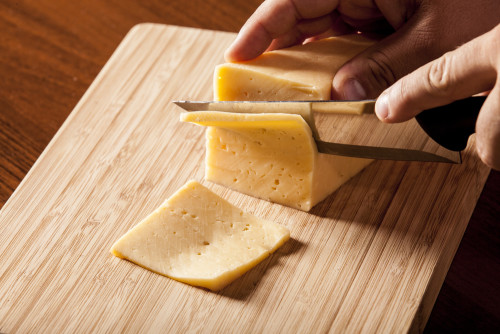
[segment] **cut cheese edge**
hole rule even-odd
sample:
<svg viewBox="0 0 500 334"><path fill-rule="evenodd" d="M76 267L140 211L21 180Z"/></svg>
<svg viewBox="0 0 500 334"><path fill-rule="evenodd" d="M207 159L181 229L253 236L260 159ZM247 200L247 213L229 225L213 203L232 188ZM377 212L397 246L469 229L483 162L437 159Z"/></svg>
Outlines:
<svg viewBox="0 0 500 334"><path fill-rule="evenodd" d="M359 35L347 35L349 36L334 37L288 48L267 52L256 58L248 61L232 63L226 63L216 66L214 73L214 99L221 101L256 100L330 100L333 76L343 64L354 56L373 44L374 42Z"/></svg>
<svg viewBox="0 0 500 334"><path fill-rule="evenodd" d="M359 159L318 153L310 128L301 116L293 114L246 114L206 111L181 113L181 121L189 122L208 127L206 134L206 158L205 179L220 184L243 193L301 210L308 211L372 161L367 159Z"/></svg>
<svg viewBox="0 0 500 334"><path fill-rule="evenodd" d="M320 154L313 140L310 128L296 114L289 117L268 115L263 116L238 114L234 115L201 112L182 116L182 120L207 126L206 179L250 195L306 211L322 200L369 164L372 160ZM342 65L357 54L375 43L359 35L349 35L329 38L284 49L267 52L252 60L218 65L214 72L214 99L222 101L257 100L328 100L331 96L332 79ZM356 113L360 111L349 108L337 112ZM286 109L282 113L293 113L296 111ZM295 122L295 127L290 127L289 122Z"/></svg>
<svg viewBox="0 0 500 334"><path fill-rule="evenodd" d="M152 271L191 285L204 287L214 291L220 290L258 264L287 241L290 235L288 229L276 223L260 219L239 209L223 199L196 181L189 181L157 209L123 236L112 246L111 251L115 256L126 259Z"/></svg>

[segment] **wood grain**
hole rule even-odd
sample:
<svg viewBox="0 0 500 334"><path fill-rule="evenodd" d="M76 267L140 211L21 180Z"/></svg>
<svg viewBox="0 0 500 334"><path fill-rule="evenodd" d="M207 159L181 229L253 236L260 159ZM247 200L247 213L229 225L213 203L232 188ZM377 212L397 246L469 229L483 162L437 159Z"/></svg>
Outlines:
<svg viewBox="0 0 500 334"><path fill-rule="evenodd" d="M0 118L0 207L6 202L66 118L129 29L139 22L158 22L236 32L260 1L177 1L91 0L83 2L52 0L6 1L0 3ZM493 171L490 175L471 219L463 240L448 274L427 326L426 332L447 332L472 331L491 332L500 327L500 295L495 291L500 291L500 248L498 218L500 214L500 173ZM17 272L20 279L33 275L27 270ZM1 277L4 269L4 259L0 258ZM0 321L0 332L7 331ZM6 305L2 299L0 307L3 311ZM97 280L103 281L106 277L98 275ZM87 228L97 223L90 221Z"/></svg>
<svg viewBox="0 0 500 334"><path fill-rule="evenodd" d="M52 331L59 332L157 332L161 331L246 332L297 332L422 331L435 299L489 171L478 159L472 146L465 152L463 165L413 163L377 161L308 214L249 197L209 183L203 182L231 202L247 211L283 224L291 230L292 241L256 268L218 294L191 287L145 270L109 254L110 245L189 179L203 180L204 129L178 122L179 110L170 102L179 98L205 100L211 96L211 75L214 64L222 62L222 52L234 38L233 34L188 28L146 24L135 27L127 36L2 210L0 216L0 301L0 330L8 332Z"/></svg>

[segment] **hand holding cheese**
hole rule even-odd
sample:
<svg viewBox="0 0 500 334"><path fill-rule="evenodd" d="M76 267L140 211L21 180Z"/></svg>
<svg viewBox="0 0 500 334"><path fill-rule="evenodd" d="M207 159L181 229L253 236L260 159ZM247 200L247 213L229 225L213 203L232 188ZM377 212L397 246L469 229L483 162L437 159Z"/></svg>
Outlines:
<svg viewBox="0 0 500 334"><path fill-rule="evenodd" d="M500 27L500 23L495 29L446 54L433 62L427 64L401 79L388 89L382 93L376 104L376 111L380 119L386 122L399 122L407 120L413 117L423 110L447 104L459 99L465 98L482 92L491 90L479 114L476 125L476 144L478 153L484 163L495 169L500 169Z"/></svg>
<svg viewBox="0 0 500 334"><path fill-rule="evenodd" d="M477 36L491 29L497 24L500 11L500 0L454 0L405 0L401 1L383 0L379 1L365 0L321 0L312 2L307 0L266 0L256 11L243 26L236 40L226 53L226 61L239 61L251 59L259 55L267 49L274 49L302 43L312 36L337 35L353 32L392 34L347 63L337 73L333 81L332 98L337 99L352 99L375 98L386 88L406 74Z"/></svg>

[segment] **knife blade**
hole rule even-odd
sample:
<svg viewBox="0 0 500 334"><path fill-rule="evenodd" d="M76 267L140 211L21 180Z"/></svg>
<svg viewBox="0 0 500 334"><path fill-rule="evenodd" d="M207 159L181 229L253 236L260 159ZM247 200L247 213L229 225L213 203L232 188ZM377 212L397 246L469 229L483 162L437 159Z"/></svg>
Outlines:
<svg viewBox="0 0 500 334"><path fill-rule="evenodd" d="M218 111L238 113L291 113L301 115L310 126L319 151L323 153L355 157L378 159L461 163L461 151L466 147L468 138L474 131L475 120L485 97L471 97L448 105L424 111L414 119L402 123L390 124L379 121L374 112L375 100L341 101L174 101L175 104L187 111Z"/></svg>

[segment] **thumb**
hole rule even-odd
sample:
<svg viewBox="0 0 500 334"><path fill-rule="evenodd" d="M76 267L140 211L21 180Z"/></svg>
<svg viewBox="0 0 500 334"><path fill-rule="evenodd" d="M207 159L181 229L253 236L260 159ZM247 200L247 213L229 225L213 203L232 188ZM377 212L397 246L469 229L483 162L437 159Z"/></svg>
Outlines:
<svg viewBox="0 0 500 334"><path fill-rule="evenodd" d="M400 122L410 119L423 110L443 105L492 89L497 76L496 59L497 51L495 47L495 42L500 34L500 25L495 29L478 37L456 49L447 53L435 60L426 64L399 80L379 97L376 104L376 112L379 118L386 122Z"/></svg>
<svg viewBox="0 0 500 334"><path fill-rule="evenodd" d="M332 99L353 100L375 98L384 90L393 84L396 80L438 56L443 53L432 43L429 29L422 29L418 27L421 23L414 19L409 21L397 31L353 58L340 68L333 79L332 88Z"/></svg>

